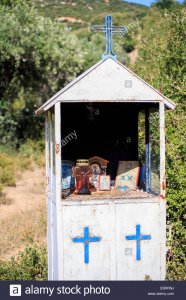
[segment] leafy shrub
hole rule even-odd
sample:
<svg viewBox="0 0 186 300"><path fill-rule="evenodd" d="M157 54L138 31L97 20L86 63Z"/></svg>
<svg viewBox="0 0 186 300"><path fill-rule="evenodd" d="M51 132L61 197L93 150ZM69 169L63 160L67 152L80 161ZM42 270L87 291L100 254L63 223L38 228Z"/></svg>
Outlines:
<svg viewBox="0 0 186 300"><path fill-rule="evenodd" d="M31 165L33 161L35 162L37 166L42 167L45 165L45 156L43 155L45 147L45 141L46 140L42 139L38 141L30 140L30 138L27 142L22 145L21 146L19 150L19 156L23 157L26 162ZM27 167L24 162L22 162L22 168L24 169L28 168ZM26 159L27 157L27 161ZM23 166L25 165L25 167Z"/></svg>
<svg viewBox="0 0 186 300"><path fill-rule="evenodd" d="M185 169L186 169L185 160L185 134L186 130L185 121L185 47L183 42L185 33L184 24L186 16L185 10L180 8L174 9L161 16L151 29L146 37L146 42L141 44L142 49L140 58L135 65L135 70L141 77L161 91L165 95L174 101L177 105L176 109L166 113L166 179L167 183L166 196L168 206L167 213L167 223L172 229L172 237L168 244L169 250L167 254L167 280L186 280L186 192Z"/></svg>
<svg viewBox="0 0 186 300"><path fill-rule="evenodd" d="M31 244L27 246L23 252L20 252L17 258L13 257L8 261L1 261L0 264L0 280L47 280L47 253L46 246L44 245L39 245L41 246Z"/></svg>
<svg viewBox="0 0 186 300"><path fill-rule="evenodd" d="M15 168L14 161L13 157L6 153L0 153L0 182L1 186L4 185L11 186L15 186Z"/></svg>

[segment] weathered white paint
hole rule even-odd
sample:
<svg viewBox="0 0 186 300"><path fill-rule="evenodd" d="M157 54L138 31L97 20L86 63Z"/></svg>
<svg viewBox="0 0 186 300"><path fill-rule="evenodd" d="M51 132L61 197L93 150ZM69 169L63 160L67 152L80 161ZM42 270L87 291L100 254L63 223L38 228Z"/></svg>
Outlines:
<svg viewBox="0 0 186 300"><path fill-rule="evenodd" d="M50 181L49 188L50 186L49 197L48 196L49 201L48 224L50 224L50 232L49 236L48 247L51 259L51 263L49 265L49 278L50 280L54 280L58 278L58 269L57 248L57 242L58 240L56 232L57 232L57 218L56 213L57 215L56 204L56 182L54 164L55 159L54 150L55 137L54 122L54 114L52 109L49 114L49 118L50 138L50 170L49 168L50 174Z"/></svg>
<svg viewBox="0 0 186 300"><path fill-rule="evenodd" d="M53 128L50 110L46 116L46 175L49 179L46 189L47 197L48 223L48 257L49 273L48 278L54 280L76 280L80 279L91 280L130 280L144 280L146 274L153 279L165 279L165 244L166 214L165 201L156 197L145 199L115 200L111 199L79 201L61 200L61 163L62 159L61 152L61 107L60 102L117 102L133 102L160 103L160 156L161 164L160 168L161 196L165 195L162 184L165 177L165 147L164 114L165 105L169 108L174 108L175 104L118 62L108 59L98 63L69 84L45 103L36 113L49 110L54 107L55 123ZM97 243L90 243L90 261L89 265L84 265L84 244L72 243L72 237L83 236L83 229L87 225L90 229L90 234L101 237L101 241ZM125 235L134 235L137 224L141 224L142 234L152 234L152 240L141 242L142 261L135 261L136 241L125 241ZM132 256L125 255L125 248L132 248ZM132 88L126 87L125 81L132 81ZM53 158L55 156L55 169ZM52 150L55 144L55 151Z"/></svg>
<svg viewBox="0 0 186 300"><path fill-rule="evenodd" d="M59 280L145 280L145 275L149 275L153 280L161 280L165 279L165 240L166 236L165 231L165 215L166 203L156 196L148 199L113 200L113 199L108 200L72 201L61 201L62 236L63 244L63 251L58 254L61 258L62 268L59 272ZM83 236L83 228L89 226L91 236L97 236L101 237L101 242L94 242L89 244L90 254L90 260L89 264L84 264L84 247L83 243L74 243L71 238ZM136 234L136 224L141 224L141 234L150 234L153 238L150 240L141 242L141 260L136 262L136 241L126 241L125 236ZM125 255L125 248L132 248L132 255Z"/></svg>
<svg viewBox="0 0 186 300"><path fill-rule="evenodd" d="M47 230L48 250L48 278L49 280L52 279L52 264L53 266L52 260L52 256L51 229L51 208L50 189L50 171L49 162L50 142L50 133L49 135L50 129L49 121L50 119L50 112L48 111L45 116L45 127L46 145L45 143L46 150L45 148L46 154L46 197L47 217Z"/></svg>
<svg viewBox="0 0 186 300"><path fill-rule="evenodd" d="M48 116L49 112L46 112L45 117L45 147L46 163L46 194L48 191L48 187L49 183L48 179L49 175L49 127L48 122L49 124L49 118Z"/></svg>
<svg viewBox="0 0 186 300"><path fill-rule="evenodd" d="M56 250L57 256L58 274L56 279L58 279L61 273L63 277L63 264L62 260L63 254L63 248L64 246L62 242L62 223L63 217L62 213L61 200L61 145L61 107L60 103L56 103L55 106L54 113L55 111L55 172L56 176L55 185L55 189L56 209L56 216L57 226L56 230L57 240Z"/></svg>
<svg viewBox="0 0 186 300"><path fill-rule="evenodd" d="M162 240L166 240L162 233L163 229L160 223L161 215L161 209L160 204L154 203L140 203L140 200L139 203L131 204L120 204L116 205L116 216L117 214L116 223L116 242L117 256L118 260L116 261L117 275L117 280L145 280L145 275L149 275L152 280L158 280L163 279L161 272L161 254L163 247ZM136 224L141 224L141 233L146 235L147 234L151 234L151 240L141 241L141 260L139 261L136 260L136 241L128 241L124 239L124 231L126 235L136 234ZM132 248L132 256L125 255L125 248ZM165 250L165 244L164 247Z"/></svg>
<svg viewBox="0 0 186 300"><path fill-rule="evenodd" d="M49 261L49 279L54 280L144 280L146 274L155 280L165 279L165 258L166 244L165 235L166 224L165 201L157 197L150 197L146 199L115 200L111 199L95 200L61 200L61 149L60 145L61 137L61 110L60 103L56 103L55 108L55 174L51 170L53 163L53 159L51 155L53 151L53 127L51 123L46 126L46 154L47 166L50 157L50 166L46 167L46 171L49 176L49 189L47 193L48 203L48 239ZM83 230L87 225L90 229L90 234L94 236L101 236L101 241L97 243L90 243L90 264L84 264L84 246L80 243L72 243L72 237L83 236ZM150 234L153 238L148 241L141 241L141 247L142 259L137 262L135 258L136 252L136 241L126 241L125 236L135 234L137 224L141 225L142 234ZM132 256L125 255L125 248L132 248ZM48 137L50 137L50 148L49 146ZM162 107L160 108L162 114L164 112ZM49 113L48 120L52 120ZM48 135L48 127L51 131ZM48 152L48 147L50 151L50 156Z"/></svg>
<svg viewBox="0 0 186 300"><path fill-rule="evenodd" d="M57 277L57 268L58 270L57 263L56 255L57 247L56 248L57 241L57 237L56 233L57 229L56 216L56 208L55 199L56 201L55 192L55 184L54 165L54 161L53 144L54 136L53 115L53 111L49 110L47 114L46 137L46 162L47 160L46 167L46 176L48 177L47 184L47 208L48 218L47 222L48 236L48 279L51 280L55 280Z"/></svg>
<svg viewBox="0 0 186 300"><path fill-rule="evenodd" d="M39 108L36 112L36 114L47 110L58 102L105 102L111 101L112 102L163 102L167 107L172 109L176 106L171 100L167 98L158 91L148 84L129 69L117 61L110 58L105 60L98 63L88 70L79 76L69 84L57 93ZM132 85L131 87L126 87L126 81L131 81Z"/></svg>
<svg viewBox="0 0 186 300"><path fill-rule="evenodd" d="M50 133L50 214L51 222L50 220L51 232L50 238L51 250L52 263L51 268L51 280L54 280L54 265L53 261L54 255L54 226L53 221L54 223L54 217L53 196L53 192L54 188L53 183L53 135L52 116L52 112L50 109L49 113L49 117Z"/></svg>
<svg viewBox="0 0 186 300"><path fill-rule="evenodd" d="M159 116L160 128L160 194L164 199L165 195L165 187L166 183L165 172L165 112L164 103L160 103L159 106Z"/></svg>
<svg viewBox="0 0 186 300"><path fill-rule="evenodd" d="M54 187L53 193L53 197L54 201L52 202L53 210L53 280L57 280L58 278L58 250L57 245L58 241L57 230L57 212L55 200L56 196L55 189ZM56 179L54 175L53 176L53 184L55 188L56 183Z"/></svg>
<svg viewBox="0 0 186 300"><path fill-rule="evenodd" d="M163 279L164 280L166 276L166 255L167 251L166 242L166 202L165 200L161 200L160 203L160 212L159 225L161 228L161 236L162 240L161 241L160 258L161 263L160 265L161 279Z"/></svg>
<svg viewBox="0 0 186 300"><path fill-rule="evenodd" d="M64 280L87 280L91 279L106 280L110 280L110 263L109 258L110 254L110 250L113 246L112 244L112 240L110 237L110 224L108 224L106 220L110 220L109 219L110 214L108 205L104 205L84 206L79 207L75 206L63 206L63 228L62 232L64 249L63 264ZM85 226L89 226L90 230L90 235L95 236L101 236L101 242L90 243L90 262L88 265L84 263L84 247L83 243L76 243L72 242L72 237L83 236L83 231ZM60 273L59 274L59 278L62 279Z"/></svg>
<svg viewBox="0 0 186 300"><path fill-rule="evenodd" d="M111 280L115 280L117 277L117 273L116 266L115 268L117 258L116 247L116 227L112 225L116 224L116 205L110 205L110 202L109 204L109 222L110 222L109 226L110 234L109 238L111 242L110 243L109 255L110 257L110 274L109 279ZM108 206L108 202L104 204Z"/></svg>
<svg viewBox="0 0 186 300"><path fill-rule="evenodd" d="M52 217L52 202L50 190L50 186L49 188L49 192L47 194L47 227L47 231L48 249L48 280L52 280L53 278L53 243L52 244L53 240L52 234L53 235ZM49 170L50 172L50 169Z"/></svg>

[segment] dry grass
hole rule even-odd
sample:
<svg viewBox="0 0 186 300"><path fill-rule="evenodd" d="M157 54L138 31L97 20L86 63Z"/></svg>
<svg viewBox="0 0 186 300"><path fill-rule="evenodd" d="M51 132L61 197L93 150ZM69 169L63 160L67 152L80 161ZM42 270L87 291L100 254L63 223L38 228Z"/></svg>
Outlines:
<svg viewBox="0 0 186 300"><path fill-rule="evenodd" d="M12 255L17 255L20 250L23 250L26 245L29 241L33 241L34 243L46 241L46 218L45 195L45 173L44 169L45 157L43 150L44 146L43 140L37 142L29 140L24 144L18 150L0 145L0 150L0 259L4 260L9 259Z"/></svg>
<svg viewBox="0 0 186 300"><path fill-rule="evenodd" d="M30 170L34 171L35 167L43 168L45 164L44 146L43 141L34 142L34 141L29 140L24 144L18 150L0 145L0 192L2 192L3 188L7 186L16 186L16 182L20 179L22 173L26 171L26 170Z"/></svg>
<svg viewBox="0 0 186 300"><path fill-rule="evenodd" d="M3 205L10 205L13 201L13 200L7 197L6 198L6 194L1 192L0 193L0 206Z"/></svg>
<svg viewBox="0 0 186 300"><path fill-rule="evenodd" d="M46 241L46 211L45 188L45 170L34 165L33 170L29 170L22 172L21 176L16 176L16 185L11 187L4 187L3 192L1 190L0 204L5 204L0 206L0 260L6 260L13 256L18 254L18 252L23 250L28 242L31 241L35 243L42 243Z"/></svg>
<svg viewBox="0 0 186 300"><path fill-rule="evenodd" d="M24 247L28 241L32 241L37 242L44 239L42 238L46 236L46 211L45 204L43 203L35 209L22 212L0 221L0 257L2 260L15 254L18 252L17 250Z"/></svg>

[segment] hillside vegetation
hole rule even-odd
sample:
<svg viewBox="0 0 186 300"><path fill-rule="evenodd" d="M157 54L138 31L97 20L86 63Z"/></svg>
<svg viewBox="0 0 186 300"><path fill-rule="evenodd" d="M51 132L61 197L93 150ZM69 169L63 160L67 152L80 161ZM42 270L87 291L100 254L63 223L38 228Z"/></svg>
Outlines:
<svg viewBox="0 0 186 300"><path fill-rule="evenodd" d="M67 83L98 61L104 51L104 39L103 34L89 32L90 24L102 24L105 15L112 14L115 25L126 25L129 29L127 35L114 37L114 50L118 56L118 60L127 65L148 82L176 103L177 107L174 111L166 112L166 138L167 196L168 204L167 223L171 226L172 236L168 243L169 249L167 259L167 280L186 280L186 211L185 168L186 136L185 113L186 79L185 59L186 17L184 5L178 5L172 0L159 0L158 5L154 5L150 8L118 1L76 1L2 0L0 6L0 16L1 20L0 33L0 137L1 144L0 153L0 198L3 193L2 189L7 185L14 186L16 182L16 174L32 167L33 163L39 163L42 159L44 124L43 116L35 118L33 111ZM46 278L46 270L39 269L42 262L46 263L43 252L41 257L36 250L26 250L26 255L37 259L30 271L26 272L25 251L19 263L14 261L3 264L0 270L0 278L18 279L22 271L27 273L22 278ZM128 54L135 50L138 58L131 66ZM13 267L17 271L13 273L9 272ZM34 268L44 275L40 276ZM1 204L6 203L4 199Z"/></svg>
<svg viewBox="0 0 186 300"><path fill-rule="evenodd" d="M128 3L121 0L104 1L104 0L97 1L93 0L86 0L70 1L48 0L44 1L38 0L33 0L35 7L41 12L43 16L49 17L53 19L59 19L59 21L61 17L72 17L74 25L72 24L73 28L78 28L84 27L91 22L92 23L102 22L103 18L106 14L111 14L114 18L116 25L121 25L121 21L126 23L135 18L140 18L147 14L149 10L149 8L145 6L136 4Z"/></svg>
<svg viewBox="0 0 186 300"><path fill-rule="evenodd" d="M168 244L170 248L168 252L167 261L167 279L172 280L186 280L186 189L186 183L185 179L186 165L185 161L186 145L186 125L185 121L186 103L186 64L185 47L184 43L186 36L186 11L178 7L170 10L161 12L161 17L152 25L151 29L141 41L140 46L140 56L133 67L134 71L147 81L154 86L169 98L173 100L177 105L175 110L170 112L166 112L166 173L167 187L166 191L167 205L167 224L171 227L172 237Z"/></svg>

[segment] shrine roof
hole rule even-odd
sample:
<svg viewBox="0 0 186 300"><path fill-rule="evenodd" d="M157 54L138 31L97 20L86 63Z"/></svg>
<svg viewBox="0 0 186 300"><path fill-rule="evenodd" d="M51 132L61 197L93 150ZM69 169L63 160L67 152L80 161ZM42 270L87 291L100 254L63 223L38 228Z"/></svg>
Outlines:
<svg viewBox="0 0 186 300"><path fill-rule="evenodd" d="M58 102L67 103L90 102L114 102L141 103L139 102L148 103L154 103L163 102L168 109L175 109L175 104L161 93L138 76L128 68L119 62L110 58L110 57L97 63L64 87L47 101L34 113L39 114L48 110Z"/></svg>

